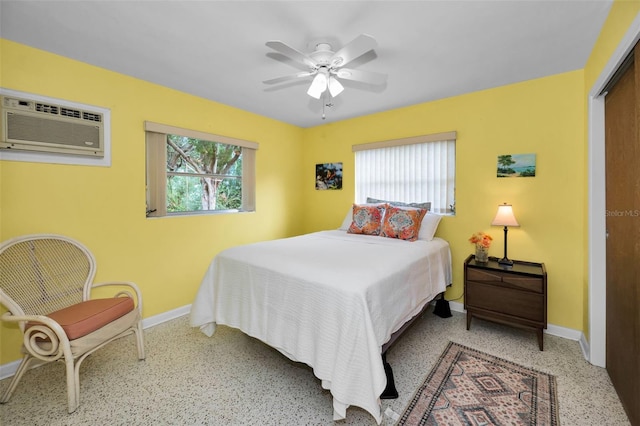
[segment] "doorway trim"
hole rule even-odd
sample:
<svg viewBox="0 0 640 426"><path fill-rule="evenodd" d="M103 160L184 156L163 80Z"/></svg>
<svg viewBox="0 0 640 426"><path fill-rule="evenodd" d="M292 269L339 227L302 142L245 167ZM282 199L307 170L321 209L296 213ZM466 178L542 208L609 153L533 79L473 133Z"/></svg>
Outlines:
<svg viewBox="0 0 640 426"><path fill-rule="evenodd" d="M589 322L589 360L592 364L602 367L606 367L606 201L605 148L605 94L601 94L609 81L640 38L640 14L639 12L595 82L588 95L588 129L589 139L588 154L589 158L588 221L588 250L589 292L588 296Z"/></svg>

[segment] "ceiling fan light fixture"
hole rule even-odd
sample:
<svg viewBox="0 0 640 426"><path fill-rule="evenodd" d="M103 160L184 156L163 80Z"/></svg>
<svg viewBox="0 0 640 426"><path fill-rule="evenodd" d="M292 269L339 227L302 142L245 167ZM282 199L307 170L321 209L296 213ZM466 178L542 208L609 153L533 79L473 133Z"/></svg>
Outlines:
<svg viewBox="0 0 640 426"><path fill-rule="evenodd" d="M328 82L329 91L332 97L335 97L339 95L344 89L343 85L334 77L330 75Z"/></svg>
<svg viewBox="0 0 640 426"><path fill-rule="evenodd" d="M316 99L320 99L321 95L326 91L328 85L328 81L327 74L319 71L314 78L307 92L308 95Z"/></svg>

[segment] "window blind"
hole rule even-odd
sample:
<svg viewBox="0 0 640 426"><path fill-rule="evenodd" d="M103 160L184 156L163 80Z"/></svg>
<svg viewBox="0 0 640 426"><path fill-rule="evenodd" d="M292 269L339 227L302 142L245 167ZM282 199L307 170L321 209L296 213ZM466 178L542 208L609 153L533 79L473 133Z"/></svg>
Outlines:
<svg viewBox="0 0 640 426"><path fill-rule="evenodd" d="M455 200L455 131L436 135L427 135L403 140L386 141L354 146L355 156L355 194L357 203L364 203L368 197L401 202L431 202L431 211L440 214L451 213ZM447 139L436 140L443 137Z"/></svg>

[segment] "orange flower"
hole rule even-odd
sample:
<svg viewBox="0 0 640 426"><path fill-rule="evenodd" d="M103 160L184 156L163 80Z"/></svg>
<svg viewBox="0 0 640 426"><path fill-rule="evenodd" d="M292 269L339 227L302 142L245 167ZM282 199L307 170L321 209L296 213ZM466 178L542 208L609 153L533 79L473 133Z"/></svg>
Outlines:
<svg viewBox="0 0 640 426"><path fill-rule="evenodd" d="M474 234L473 234L469 240L472 244L486 248L490 248L492 241L492 237L488 234L486 234L482 232L478 232Z"/></svg>

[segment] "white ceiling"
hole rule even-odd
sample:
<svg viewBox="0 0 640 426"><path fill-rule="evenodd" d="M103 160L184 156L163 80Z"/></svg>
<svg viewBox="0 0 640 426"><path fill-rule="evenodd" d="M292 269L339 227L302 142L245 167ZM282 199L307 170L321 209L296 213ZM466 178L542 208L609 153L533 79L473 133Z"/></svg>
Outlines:
<svg viewBox="0 0 640 426"><path fill-rule="evenodd" d="M302 127L307 127L583 68L609 11L613 0L463 1L147 1L23 1L0 0L0 37L7 39ZM318 42L328 42L337 50L363 32L372 36L379 42L375 51L351 62L348 67L389 74L386 85L379 87L343 80L345 91L332 101L333 106L326 108L326 120L322 119L322 102L306 95L311 78L269 87L261 81L301 71L265 45L268 40L280 40L305 53L311 52Z"/></svg>

